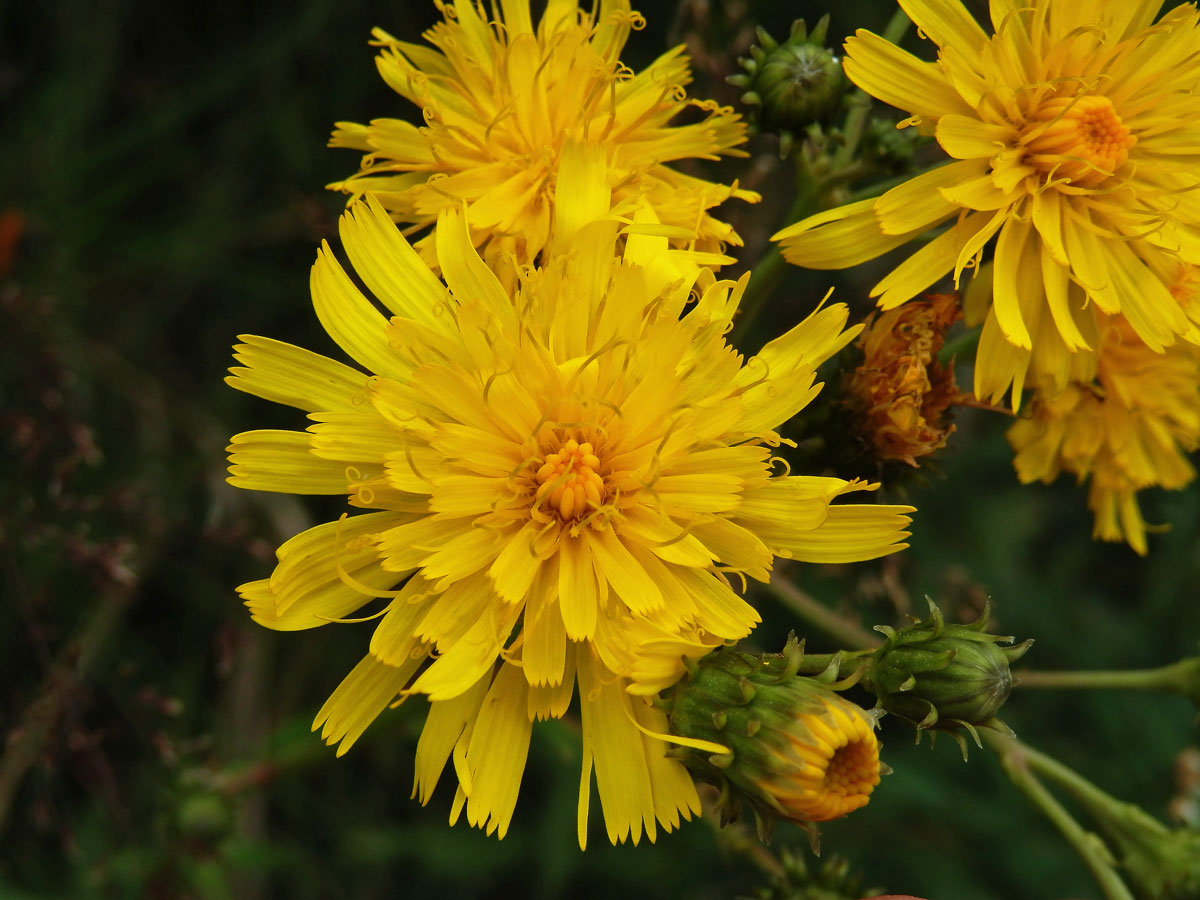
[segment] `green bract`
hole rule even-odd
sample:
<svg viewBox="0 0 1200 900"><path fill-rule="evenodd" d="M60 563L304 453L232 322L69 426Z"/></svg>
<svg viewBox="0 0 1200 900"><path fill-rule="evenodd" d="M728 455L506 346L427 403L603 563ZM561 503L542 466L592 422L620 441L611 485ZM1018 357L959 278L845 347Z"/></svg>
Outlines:
<svg viewBox="0 0 1200 900"><path fill-rule="evenodd" d="M938 607L929 600L930 617L898 631L886 626L876 627L888 638L870 659L863 684L874 693L881 708L916 725L917 729L965 730L978 740L973 727L990 725L1008 697L1013 682L1009 664L1022 656L1033 641L1029 640L1014 646L1000 647L1014 638L986 633L988 613L970 625L946 624Z"/></svg>
<svg viewBox="0 0 1200 900"><path fill-rule="evenodd" d="M747 89L741 99L750 109L749 118L753 128L780 134L780 156L787 156L795 135L804 131L810 124L831 117L838 107L847 85L840 61L824 44L829 18L825 15L810 34L803 19L794 21L788 40L779 44L761 27L757 29L758 44L751 48L751 58L738 60L747 73L730 76L728 82Z"/></svg>

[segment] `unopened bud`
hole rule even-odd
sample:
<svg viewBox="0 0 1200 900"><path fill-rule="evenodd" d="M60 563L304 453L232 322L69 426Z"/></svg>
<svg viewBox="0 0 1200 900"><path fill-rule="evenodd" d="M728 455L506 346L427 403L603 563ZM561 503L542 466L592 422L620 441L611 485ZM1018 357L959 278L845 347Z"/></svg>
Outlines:
<svg viewBox="0 0 1200 900"><path fill-rule="evenodd" d="M795 134L803 132L810 124L827 118L835 112L847 86L839 59L824 45L828 22L825 15L810 35L803 20L794 22L787 42L777 43L762 27L757 30L759 41L751 50L751 58L738 60L747 73L728 77L730 82L747 89L741 100L750 108L749 117L752 126L762 131L780 133L782 155L786 157Z"/></svg>
<svg viewBox="0 0 1200 900"><path fill-rule="evenodd" d="M978 740L974 727L994 724L996 715L1008 697L1013 683L1009 664L1024 654L1033 641L1006 647L998 645L1012 642L1013 638L986 633L988 612L972 625L946 624L938 607L929 600L930 617L898 631L885 626L876 628L888 638L870 659L863 684L874 693L881 708L916 725L919 730L940 729L955 733L962 728Z"/></svg>

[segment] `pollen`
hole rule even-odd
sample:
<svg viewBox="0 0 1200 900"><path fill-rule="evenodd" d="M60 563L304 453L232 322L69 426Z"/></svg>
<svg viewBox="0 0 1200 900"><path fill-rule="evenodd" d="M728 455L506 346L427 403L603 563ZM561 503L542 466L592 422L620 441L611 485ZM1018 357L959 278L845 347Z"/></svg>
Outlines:
<svg viewBox="0 0 1200 900"><path fill-rule="evenodd" d="M549 453L535 474L538 484L536 503L548 511L555 511L563 522L576 520L601 504L606 495L605 483L598 471L600 460L590 442L580 443L573 438L564 442L556 452Z"/></svg>
<svg viewBox="0 0 1200 900"><path fill-rule="evenodd" d="M1126 160L1129 151L1137 142L1108 99L1100 96L1079 97L1057 97L1043 103L1032 116L1027 138L1028 161L1044 172L1056 178L1068 178L1072 185L1082 187L1095 187L1113 175Z"/></svg>

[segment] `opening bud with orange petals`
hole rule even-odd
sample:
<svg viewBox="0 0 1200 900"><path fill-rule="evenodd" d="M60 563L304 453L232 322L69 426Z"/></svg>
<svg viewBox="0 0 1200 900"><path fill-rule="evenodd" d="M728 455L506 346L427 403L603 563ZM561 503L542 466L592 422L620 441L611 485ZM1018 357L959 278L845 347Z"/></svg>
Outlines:
<svg viewBox="0 0 1200 900"><path fill-rule="evenodd" d="M669 698L671 729L681 736L727 747L726 754L686 750L684 761L697 779L711 782L721 789L720 812L725 823L736 817L743 801L749 803L758 818L760 832L766 832L777 816L802 824L833 820L866 805L880 777L879 743L875 735L876 715L850 703L823 681L797 675L803 653L792 639L782 654L760 655L723 648L698 661Z"/></svg>

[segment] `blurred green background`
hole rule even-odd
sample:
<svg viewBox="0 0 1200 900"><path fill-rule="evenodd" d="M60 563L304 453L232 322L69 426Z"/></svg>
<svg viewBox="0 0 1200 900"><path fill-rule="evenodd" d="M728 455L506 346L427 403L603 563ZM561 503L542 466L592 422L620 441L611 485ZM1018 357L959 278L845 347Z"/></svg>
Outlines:
<svg viewBox="0 0 1200 900"><path fill-rule="evenodd" d="M577 850L574 824L580 748L569 726L537 727L513 827L503 843L446 821L451 795L445 785L426 809L410 799L413 751L425 711L417 700L383 716L342 760L308 731L314 713L363 651L367 625L274 634L251 624L232 588L268 573L279 541L335 513L336 503L235 491L224 483L223 448L230 434L255 427L300 427L300 417L222 385L235 334L260 333L333 353L308 304L307 274L320 238L333 236L342 198L321 188L356 168L357 154L324 148L332 122L413 113L376 75L366 38L373 24L411 41L436 18L431 2L320 1L166 4L135 0L63 0L0 6L0 215L20 240L1 239L0 336L0 509L0 730L0 898L395 898L442 892L452 897L741 897L762 885L757 869L705 820L641 847L608 847L594 802L590 850ZM1200 629L1200 493L1147 496L1147 519L1172 524L1142 560L1124 546L1092 544L1084 492L1074 485L1018 486L1000 414L966 413L939 469L906 489L917 512L911 549L886 563L843 568L791 567L782 574L864 624L895 623L929 593L955 618L971 619L990 595L1000 631L1038 639L1025 663L1042 669L1157 666L1194 652ZM965 764L950 740L914 748L910 730L884 720L885 759L894 767L867 808L824 829L824 850L847 856L870 884L935 900L1063 900L1098 896L1083 866L1008 786L990 753L976 751ZM1112 792L1165 816L1177 753L1197 740L1190 704L1174 697L1017 691L1004 717L1025 739L1060 757ZM655 2L638 3L650 26L632 37L623 59L638 69L671 44L687 40L698 63L694 94L734 102L739 92L724 83L760 23L781 38L794 17L818 18L826 8L810 2ZM750 156L714 170L767 194L762 206L727 209L747 241L743 262L758 258L791 198L771 137L754 138ZM787 274L764 318L766 338L808 311L830 285L862 315L872 271ZM880 30L894 8L888 0L838 0L830 33L838 40L858 26ZM759 647L777 650L790 627L808 635L812 650L834 647L763 595ZM802 833L781 827L772 847L806 849Z"/></svg>

